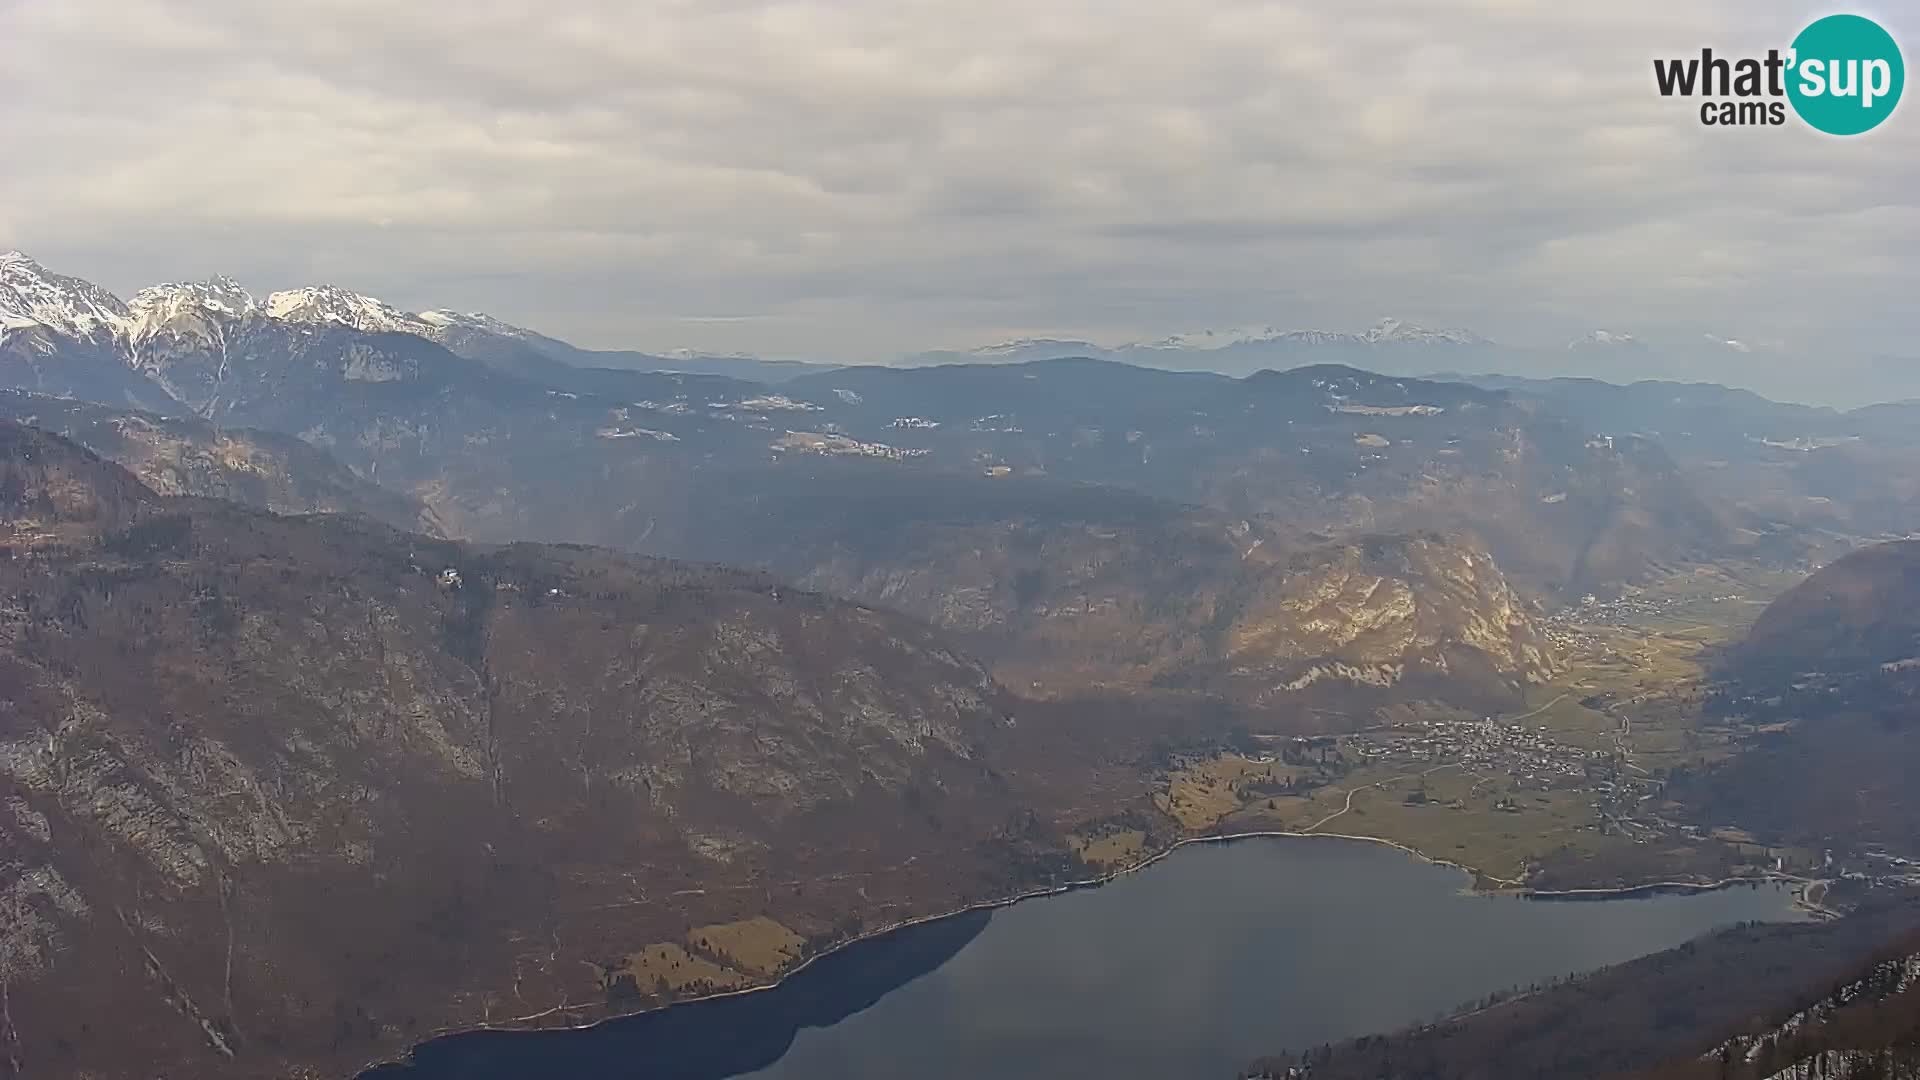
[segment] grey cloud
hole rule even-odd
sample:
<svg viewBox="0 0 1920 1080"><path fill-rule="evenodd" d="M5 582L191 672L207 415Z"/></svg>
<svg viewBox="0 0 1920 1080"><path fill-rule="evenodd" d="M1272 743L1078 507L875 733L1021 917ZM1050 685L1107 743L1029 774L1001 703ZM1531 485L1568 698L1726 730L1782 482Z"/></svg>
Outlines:
<svg viewBox="0 0 1920 1080"><path fill-rule="evenodd" d="M1783 44L1807 14L1782 0L1559 2L1382 0L1345 4L1075 0L500 2L309 0L296 6L231 0L16 0L0 7L0 242L125 291L153 279L232 271L260 288L334 279L406 305L478 308L589 344L870 358L1034 332L1121 340L1222 323L1356 326L1388 313L1546 342L1599 324L1649 335L1723 334L1899 352L1915 330L1902 284L1920 277L1920 103L1862 140L1828 140L1799 128L1713 131L1652 91L1651 57Z"/></svg>

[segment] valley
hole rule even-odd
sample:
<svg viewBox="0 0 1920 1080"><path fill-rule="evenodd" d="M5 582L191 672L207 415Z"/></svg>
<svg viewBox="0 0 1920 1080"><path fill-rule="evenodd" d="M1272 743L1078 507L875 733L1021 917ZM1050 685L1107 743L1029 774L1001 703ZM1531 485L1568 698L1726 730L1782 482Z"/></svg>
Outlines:
<svg viewBox="0 0 1920 1080"><path fill-rule="evenodd" d="M1812 730L1796 710L1732 679L1742 651L1800 638L1777 613L1812 568L1899 526L1897 487L1861 483L1846 501L1809 495L1837 453L1902 462L1912 447L1883 411L1802 410L1716 388L1673 392L1387 376L1327 362L1234 378L1082 358L901 368L760 367L580 366L599 356L483 316L404 312L344 289L291 290L258 301L232 280L153 287L126 301L14 254L1 261L5 524L0 853L15 870L0 928L9 1040L68 1074L124 1075L132 1058L87 1040L83 1006L114 1008L143 1054L209 1076L336 1075L466 1028L570 1028L772 985L847 946L906 925L1128 874L1194 842L1256 832L1363 838L1466 869L1482 891L1552 893L1774 878L1850 898L1904 873L1903 735L1841 716L1877 754L1818 784L1795 775ZM1870 835L1833 829L1854 776L1888 789ZM1785 776L1817 811L1769 813L1765 793Z"/></svg>
<svg viewBox="0 0 1920 1080"><path fill-rule="evenodd" d="M1513 713L1498 716L1411 707L1388 709L1352 733L1314 737L1251 733L1254 748L1186 761L1171 775L1157 804L1192 831L1344 834L1389 842L1473 870L1487 887L1555 890L1627 887L1649 881L1712 882L1745 875L1814 874L1822 854L1803 847L1757 845L1726 823L1710 822L1667 797L1667 778L1677 771L1704 769L1733 755L1758 726L1709 716L1703 707L1709 679L1703 663L1707 651L1740 635L1791 576L1753 568L1712 568L1651 583L1613 601L1592 600L1566 608L1548 621L1546 632L1563 650L1562 673L1528 691Z"/></svg>
<svg viewBox="0 0 1920 1080"><path fill-rule="evenodd" d="M1744 3L1046 2L0 0L0 1080L1920 1080L1920 308L1920 127L1902 98L1914 19Z"/></svg>

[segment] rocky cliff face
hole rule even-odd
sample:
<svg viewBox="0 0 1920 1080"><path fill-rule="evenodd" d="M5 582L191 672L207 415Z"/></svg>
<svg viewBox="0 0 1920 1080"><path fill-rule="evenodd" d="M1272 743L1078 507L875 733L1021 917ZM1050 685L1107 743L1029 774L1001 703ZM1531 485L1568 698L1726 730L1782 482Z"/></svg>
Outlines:
<svg viewBox="0 0 1920 1080"><path fill-rule="evenodd" d="M580 1018L773 972L812 948L878 922L1007 888L1029 858L1054 858L1021 787L999 771L1014 706L984 670L923 623L740 574L577 549L464 547L348 518L280 518L212 502L159 498L123 471L56 437L0 423L0 491L13 541L0 578L0 982L6 993L0 1041L19 1076L277 1075L309 1065L337 1075L443 1027L540 1014ZM695 926L732 943L732 955L655 971L648 946L687 950ZM764 929L780 946L763 954L747 939Z"/></svg>
<svg viewBox="0 0 1920 1080"><path fill-rule="evenodd" d="M1535 619L1536 609L1516 595L1488 553L1467 542L1430 533L1368 537L1310 548L1249 586L1242 613L1226 631L1226 654L1237 676L1280 677L1261 692L1269 699L1329 680L1391 686L1408 679L1477 681L1497 678L1519 686L1542 681L1554 671L1554 657Z"/></svg>

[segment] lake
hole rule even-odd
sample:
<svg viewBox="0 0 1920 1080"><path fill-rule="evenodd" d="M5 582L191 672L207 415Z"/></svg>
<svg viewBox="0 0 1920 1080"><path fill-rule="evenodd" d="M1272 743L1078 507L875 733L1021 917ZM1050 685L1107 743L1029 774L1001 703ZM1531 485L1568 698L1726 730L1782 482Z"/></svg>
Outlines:
<svg viewBox="0 0 1920 1080"><path fill-rule="evenodd" d="M437 1039L417 1049L411 1066L376 1069L365 1080L523 1080L570 1077L712 1080L741 1075L766 1080L1020 1080L1096 1074L1108 1080L1228 1079L1257 1056L1420 1023L1492 992L1632 959L1736 922L1798 920L1790 888L1775 885L1573 902L1471 894L1467 875L1374 843L1312 838L1253 838L1229 843L1187 845L1152 866L1108 884L916 926L827 956L773 991L686 1005L574 1032L474 1033Z"/></svg>

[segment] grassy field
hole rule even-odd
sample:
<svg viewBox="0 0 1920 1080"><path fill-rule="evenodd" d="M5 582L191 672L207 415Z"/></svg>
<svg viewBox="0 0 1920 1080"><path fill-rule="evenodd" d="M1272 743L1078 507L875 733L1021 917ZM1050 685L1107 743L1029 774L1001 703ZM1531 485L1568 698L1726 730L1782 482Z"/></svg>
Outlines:
<svg viewBox="0 0 1920 1080"><path fill-rule="evenodd" d="M608 985L630 978L635 992L651 995L690 993L699 994L742 988L756 984L790 966L800 955L805 942L800 936L773 918L761 916L734 922L697 927L689 931L684 942L656 942L622 958L619 963L602 971L602 982Z"/></svg>
<svg viewBox="0 0 1920 1080"><path fill-rule="evenodd" d="M704 992L744 987L752 982L746 976L707 958L692 953L677 943L655 943L627 956L622 964L606 973L608 979L631 975L642 993L655 993L662 987L675 992L687 991Z"/></svg>
<svg viewBox="0 0 1920 1080"><path fill-rule="evenodd" d="M1282 796L1249 800L1216 822L1231 831L1284 831L1366 836L1403 844L1433 858L1456 862L1478 870L1488 877L1517 884L1530 860L1562 847L1602 848L1606 841L1593 826L1596 819L1583 791L1515 791L1508 778L1477 775L1451 765L1405 768L1389 764L1360 769L1308 796Z"/></svg>
<svg viewBox="0 0 1920 1080"><path fill-rule="evenodd" d="M1141 830L1126 830L1103 836L1090 838L1077 835L1069 837L1069 845L1088 865L1100 868L1119 868L1139 863L1149 852L1146 833Z"/></svg>
<svg viewBox="0 0 1920 1080"><path fill-rule="evenodd" d="M778 973L800 957L805 939L771 917L759 916L745 920L696 928L688 933L688 944L695 950L725 964L754 974L767 975Z"/></svg>

